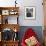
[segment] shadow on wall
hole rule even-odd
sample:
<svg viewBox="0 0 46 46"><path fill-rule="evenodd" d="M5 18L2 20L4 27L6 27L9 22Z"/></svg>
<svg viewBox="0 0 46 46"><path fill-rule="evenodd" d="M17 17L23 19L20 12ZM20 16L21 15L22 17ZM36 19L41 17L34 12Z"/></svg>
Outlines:
<svg viewBox="0 0 46 46"><path fill-rule="evenodd" d="M22 39L25 32L28 28L31 28L35 31L40 42L43 43L43 36L41 35L43 35L42 31L43 33L42 26L21 26L20 29L19 35L20 43Z"/></svg>

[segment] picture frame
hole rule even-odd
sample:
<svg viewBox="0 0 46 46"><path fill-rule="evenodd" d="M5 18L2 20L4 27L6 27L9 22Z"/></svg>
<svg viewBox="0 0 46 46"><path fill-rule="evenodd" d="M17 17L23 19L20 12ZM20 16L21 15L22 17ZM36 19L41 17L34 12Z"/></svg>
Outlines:
<svg viewBox="0 0 46 46"><path fill-rule="evenodd" d="M2 10L2 15L9 15L9 10Z"/></svg>
<svg viewBox="0 0 46 46"><path fill-rule="evenodd" d="M35 14L36 16L35 11L36 11L35 7L34 7L28 6L30 7L25 7L25 19L35 19Z"/></svg>

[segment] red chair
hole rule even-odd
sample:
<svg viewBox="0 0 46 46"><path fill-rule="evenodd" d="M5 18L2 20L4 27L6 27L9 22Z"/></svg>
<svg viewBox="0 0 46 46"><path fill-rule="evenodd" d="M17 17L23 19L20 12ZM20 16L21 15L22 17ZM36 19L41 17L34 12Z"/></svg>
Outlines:
<svg viewBox="0 0 46 46"><path fill-rule="evenodd" d="M33 31L34 30L30 28L28 29L27 30L25 33L24 37L22 39L21 46L27 46L27 43L26 45L25 40L33 36L37 39L38 42L37 43L35 46L41 46L40 42L38 41L36 33Z"/></svg>

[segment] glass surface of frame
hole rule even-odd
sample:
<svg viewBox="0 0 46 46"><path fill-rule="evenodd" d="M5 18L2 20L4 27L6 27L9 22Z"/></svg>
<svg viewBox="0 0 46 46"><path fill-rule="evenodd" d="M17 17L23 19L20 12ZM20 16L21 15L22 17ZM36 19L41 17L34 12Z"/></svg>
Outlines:
<svg viewBox="0 0 46 46"><path fill-rule="evenodd" d="M9 15L9 10L2 10L2 15Z"/></svg>
<svg viewBox="0 0 46 46"><path fill-rule="evenodd" d="M35 7L25 7L25 19L35 19Z"/></svg>

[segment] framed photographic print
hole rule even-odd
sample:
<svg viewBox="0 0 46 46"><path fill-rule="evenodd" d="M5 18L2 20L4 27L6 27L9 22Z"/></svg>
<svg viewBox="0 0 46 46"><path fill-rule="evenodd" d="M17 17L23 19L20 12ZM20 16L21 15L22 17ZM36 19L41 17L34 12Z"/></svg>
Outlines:
<svg viewBox="0 0 46 46"><path fill-rule="evenodd" d="M2 10L2 15L9 15L9 10Z"/></svg>
<svg viewBox="0 0 46 46"><path fill-rule="evenodd" d="M25 19L35 19L35 7L25 7Z"/></svg>

